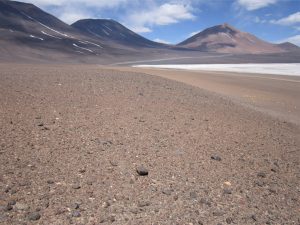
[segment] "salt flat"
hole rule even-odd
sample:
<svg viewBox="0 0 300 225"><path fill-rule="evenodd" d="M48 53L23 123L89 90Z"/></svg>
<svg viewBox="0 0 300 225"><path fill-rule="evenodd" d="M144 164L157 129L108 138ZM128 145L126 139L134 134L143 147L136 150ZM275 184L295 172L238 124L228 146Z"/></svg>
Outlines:
<svg viewBox="0 0 300 225"><path fill-rule="evenodd" d="M238 72L241 73L251 73L268 74L281 75L300 76L300 63L267 63L265 64L187 64L171 65L173 64L165 65L136 65L133 67L152 68L177 69L188 70L214 71Z"/></svg>

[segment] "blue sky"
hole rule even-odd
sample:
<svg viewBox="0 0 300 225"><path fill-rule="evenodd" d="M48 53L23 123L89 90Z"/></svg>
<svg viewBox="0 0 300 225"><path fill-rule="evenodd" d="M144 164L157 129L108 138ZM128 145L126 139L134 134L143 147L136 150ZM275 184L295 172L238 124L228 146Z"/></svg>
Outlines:
<svg viewBox="0 0 300 225"><path fill-rule="evenodd" d="M278 42L289 41L300 46L300 0L24 0L38 6L69 24L73 23L79 19L90 18L110 18L118 21L131 29L152 40L170 43L177 43L184 40L191 35L208 27L226 22L243 31L251 33L265 40L276 43Z"/></svg>

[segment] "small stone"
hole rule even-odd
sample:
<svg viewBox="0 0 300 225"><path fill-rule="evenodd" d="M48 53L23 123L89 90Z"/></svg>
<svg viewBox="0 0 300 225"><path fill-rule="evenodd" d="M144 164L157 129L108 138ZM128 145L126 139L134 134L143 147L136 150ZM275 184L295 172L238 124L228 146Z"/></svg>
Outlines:
<svg viewBox="0 0 300 225"><path fill-rule="evenodd" d="M138 203L138 207L145 207L150 205L150 202L146 201L142 201Z"/></svg>
<svg viewBox="0 0 300 225"><path fill-rule="evenodd" d="M14 208L12 206L8 204L5 208L4 206L4 211L8 212L6 211L10 211Z"/></svg>
<svg viewBox="0 0 300 225"><path fill-rule="evenodd" d="M8 202L8 205L12 205L11 206L16 204L16 201L14 200L12 200Z"/></svg>
<svg viewBox="0 0 300 225"><path fill-rule="evenodd" d="M224 190L223 188L223 193L226 194L232 194L232 190L227 188L225 188Z"/></svg>
<svg viewBox="0 0 300 225"><path fill-rule="evenodd" d="M81 188L80 184L73 184L72 187L74 189L80 189Z"/></svg>
<svg viewBox="0 0 300 225"><path fill-rule="evenodd" d="M259 177L264 178L266 177L266 173L262 172L261 172L257 173L258 178Z"/></svg>
<svg viewBox="0 0 300 225"><path fill-rule="evenodd" d="M41 127L45 125L43 123L39 123L38 126Z"/></svg>
<svg viewBox="0 0 300 225"><path fill-rule="evenodd" d="M33 212L28 215L28 219L32 221L36 221L40 219L41 217L40 213L36 212Z"/></svg>
<svg viewBox="0 0 300 225"><path fill-rule="evenodd" d="M103 208L108 208L110 205L110 203L108 202L104 202L102 205Z"/></svg>
<svg viewBox="0 0 300 225"><path fill-rule="evenodd" d="M54 181L52 180L47 180L47 184L54 184Z"/></svg>
<svg viewBox="0 0 300 225"><path fill-rule="evenodd" d="M87 170L83 168L79 170L79 173L85 173L86 171Z"/></svg>
<svg viewBox="0 0 300 225"><path fill-rule="evenodd" d="M172 194L172 190L170 189L166 189L162 190L162 193L166 195L171 195Z"/></svg>
<svg viewBox="0 0 300 225"><path fill-rule="evenodd" d="M118 163L115 161L110 161L110 164L113 166L118 166Z"/></svg>
<svg viewBox="0 0 300 225"><path fill-rule="evenodd" d="M277 168L271 168L271 171L275 173L278 172Z"/></svg>
<svg viewBox="0 0 300 225"><path fill-rule="evenodd" d="M213 155L215 156L211 156L212 161L213 160L220 161L222 160L221 157L217 156L219 155Z"/></svg>
<svg viewBox="0 0 300 225"><path fill-rule="evenodd" d="M229 186L231 186L231 183L229 181L225 181L224 184L224 185Z"/></svg>
<svg viewBox="0 0 300 225"><path fill-rule="evenodd" d="M77 218L81 216L81 213L77 210L72 212L72 217L76 217Z"/></svg>
<svg viewBox="0 0 300 225"><path fill-rule="evenodd" d="M81 204L75 203L70 207L74 209L79 209L80 205Z"/></svg>
<svg viewBox="0 0 300 225"><path fill-rule="evenodd" d="M257 221L257 219L255 215L251 215L251 219L254 219L252 220Z"/></svg>
<svg viewBox="0 0 300 225"><path fill-rule="evenodd" d="M138 166L136 170L137 172L140 176L147 176L148 174L148 170L143 166L139 166L139 168Z"/></svg>
<svg viewBox="0 0 300 225"><path fill-rule="evenodd" d="M15 208L18 210L24 210L24 211L29 209L29 206L25 204L20 203L16 203Z"/></svg>
<svg viewBox="0 0 300 225"><path fill-rule="evenodd" d="M223 211L214 211L213 214L213 216L221 216L225 214Z"/></svg>
<svg viewBox="0 0 300 225"><path fill-rule="evenodd" d="M229 217L227 218L226 219L226 223L229 224L233 223L233 218Z"/></svg>
<svg viewBox="0 0 300 225"><path fill-rule="evenodd" d="M255 185L260 186L258 187L262 187L265 186L265 182L260 180L259 180L255 182Z"/></svg>

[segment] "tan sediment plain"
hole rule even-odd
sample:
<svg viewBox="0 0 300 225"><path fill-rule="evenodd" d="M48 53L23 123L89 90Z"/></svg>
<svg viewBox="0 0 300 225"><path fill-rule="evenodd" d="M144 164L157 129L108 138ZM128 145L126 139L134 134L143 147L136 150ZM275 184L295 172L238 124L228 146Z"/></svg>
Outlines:
<svg viewBox="0 0 300 225"><path fill-rule="evenodd" d="M240 105L228 97L185 84L156 76L113 70L90 65L32 65L0 64L0 224L103 224L299 224L299 189L300 185L299 172L299 126ZM148 176L140 176L136 171L142 164L148 172Z"/></svg>
<svg viewBox="0 0 300 225"><path fill-rule="evenodd" d="M125 71L132 71L155 75L169 79L174 80L215 92L229 97L233 100L260 111L265 112L286 121L295 123L300 125L300 77L296 76L276 75L271 75L247 73L221 72L199 71L189 71L172 69L138 68L125 67L117 69Z"/></svg>

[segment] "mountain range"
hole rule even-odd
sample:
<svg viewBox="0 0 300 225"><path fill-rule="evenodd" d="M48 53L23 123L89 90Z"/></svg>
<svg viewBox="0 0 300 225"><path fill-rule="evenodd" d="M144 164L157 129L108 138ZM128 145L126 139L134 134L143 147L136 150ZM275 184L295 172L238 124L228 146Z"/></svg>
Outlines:
<svg viewBox="0 0 300 225"><path fill-rule="evenodd" d="M145 58L150 59L157 59L158 56L168 58L177 58L198 57L209 54L270 54L300 54L299 47L290 43L275 44L269 43L258 38L251 34L240 31L226 23L209 28L185 40L177 45L169 45L155 42L147 39L132 31L116 21L104 19L88 19L80 20L71 25L65 23L32 4L5 0L0 0L0 29L1 33L0 42L0 61L30 61L87 62L93 63L103 62L103 63Z"/></svg>

